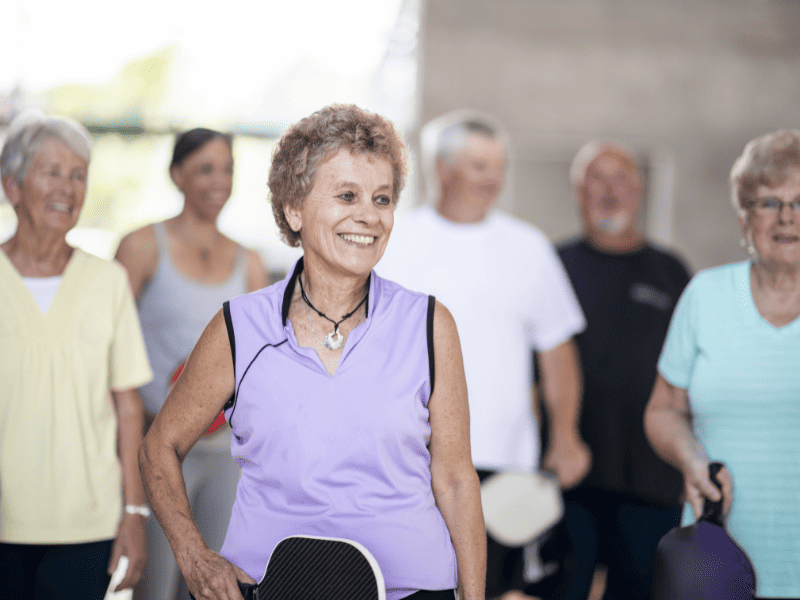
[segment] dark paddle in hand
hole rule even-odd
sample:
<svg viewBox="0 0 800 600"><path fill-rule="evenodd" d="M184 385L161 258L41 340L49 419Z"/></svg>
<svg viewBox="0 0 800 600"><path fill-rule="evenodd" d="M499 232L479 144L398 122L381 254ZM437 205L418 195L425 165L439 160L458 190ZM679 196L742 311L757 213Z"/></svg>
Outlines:
<svg viewBox="0 0 800 600"><path fill-rule="evenodd" d="M694 599L699 600L749 600L754 598L756 584L754 568L746 554L725 529L722 512L723 499L716 502L705 499L702 516L692 525L673 529L662 538L658 545L653 575L652 600ZM709 473L712 481L721 491L722 487L717 476L723 465L717 461L709 464Z"/></svg>
<svg viewBox="0 0 800 600"><path fill-rule="evenodd" d="M385 600L385 587L383 577L377 561L365 547L351 540L303 536L291 536L280 541L271 554L264 577L258 584L240 584L245 600Z"/></svg>

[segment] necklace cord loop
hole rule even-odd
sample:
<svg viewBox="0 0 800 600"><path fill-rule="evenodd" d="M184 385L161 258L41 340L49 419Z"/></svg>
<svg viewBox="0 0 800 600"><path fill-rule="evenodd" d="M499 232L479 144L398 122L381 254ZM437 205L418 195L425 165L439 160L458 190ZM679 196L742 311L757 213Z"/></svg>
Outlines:
<svg viewBox="0 0 800 600"><path fill-rule="evenodd" d="M367 299L369 294L369 291L353 310L345 315L337 322L332 319L316 308L309 299L304 289L302 281L302 276L298 278L300 284L301 294L302 298L307 305L317 313L320 317L324 318L334 324L334 332L337 332L340 324L357 312Z"/></svg>
<svg viewBox="0 0 800 600"><path fill-rule="evenodd" d="M316 337L308 308L312 308L317 314L334 324L334 331L324 336L323 346L331 350L337 350L344 344L344 337L339 330L339 325L358 311L368 298L369 294L369 288L365 296L353 310L345 315L337 322L330 318L315 307L311 302L305 292L302 280L302 277L298 277L302 298L306 306L306 310L312 330L312 334Z"/></svg>

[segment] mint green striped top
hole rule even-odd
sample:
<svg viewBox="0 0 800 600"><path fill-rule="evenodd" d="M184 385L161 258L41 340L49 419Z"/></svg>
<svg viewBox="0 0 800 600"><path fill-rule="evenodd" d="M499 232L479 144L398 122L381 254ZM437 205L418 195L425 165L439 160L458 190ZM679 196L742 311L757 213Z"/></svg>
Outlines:
<svg viewBox="0 0 800 600"><path fill-rule="evenodd" d="M759 597L800 597L800 319L777 329L761 316L753 303L749 280L750 261L709 269L696 275L684 292L676 308L659 363L659 372L671 384L688 390L697 435L711 459L724 461L734 477L734 502L728 525L729 531L749 555L756 569ZM691 510L686 510L686 519L691 520Z"/></svg>

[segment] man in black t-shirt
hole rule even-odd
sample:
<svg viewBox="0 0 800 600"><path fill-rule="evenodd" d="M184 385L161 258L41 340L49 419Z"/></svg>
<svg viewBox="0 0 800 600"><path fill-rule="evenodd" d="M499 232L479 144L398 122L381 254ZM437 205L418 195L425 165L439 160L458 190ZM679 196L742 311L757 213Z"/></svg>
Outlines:
<svg viewBox="0 0 800 600"><path fill-rule="evenodd" d="M563 243L558 250L587 319L587 329L576 337L584 378L581 433L592 451L593 465L587 477L577 487L565 492L565 521L573 546L572 573L564 599L584 600L587 596L597 562L607 565L606 599L649 599L652 567L657 545L662 535L680 523L682 484L681 474L656 456L646 440L642 416L656 377L656 365L675 304L690 278L682 259L650 244L636 226L642 191L638 165L631 153L616 145L593 143L582 148L572 165L571 178L578 200L584 231L582 237Z"/></svg>

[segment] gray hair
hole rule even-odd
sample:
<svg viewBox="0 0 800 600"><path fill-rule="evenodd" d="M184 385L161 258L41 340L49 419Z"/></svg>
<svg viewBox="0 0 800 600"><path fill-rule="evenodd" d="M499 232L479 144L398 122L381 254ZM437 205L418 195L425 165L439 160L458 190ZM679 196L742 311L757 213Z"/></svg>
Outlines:
<svg viewBox="0 0 800 600"><path fill-rule="evenodd" d="M778 130L751 140L745 147L743 153L734 163L730 175L731 201L738 214L744 216L749 203L755 195L757 188L762 185L770 188L779 186L786 181L792 170L800 170L800 130Z"/></svg>
<svg viewBox="0 0 800 600"><path fill-rule="evenodd" d="M481 135L493 139L497 139L498 135L496 129L492 126L484 122L475 119L471 119L457 122L443 129L439 136L436 148L435 157L435 161L441 161L450 166L454 164L456 160L463 150L468 137L475 135Z"/></svg>
<svg viewBox="0 0 800 600"><path fill-rule="evenodd" d="M13 177L17 184L21 186L36 154L44 141L48 139L57 139L63 142L74 152L88 163L90 159L92 143L90 135L82 125L70 119L63 117L47 116L42 113L22 113L11 123L0 157L0 178Z"/></svg>
<svg viewBox="0 0 800 600"><path fill-rule="evenodd" d="M471 133L463 132L448 138L442 134L450 129L455 134L463 123L476 123L478 129L475 133L487 135L501 142L505 151L508 170L513 168L513 151L508 133L499 121L489 114L473 109L459 109L444 114L428 122L421 128L419 136L420 148L420 159L418 163L426 189L426 195L429 200L438 197L440 184L436 172L436 164L438 160L449 161L450 166L463 147L464 138Z"/></svg>
<svg viewBox="0 0 800 600"><path fill-rule="evenodd" d="M581 147L575 156L571 164L569 172L569 177L573 190L578 192L585 182L586 174L591 163L601 156L607 154L611 154L626 159L637 172L641 176L639 172L640 168L634 151L626 145L617 141L603 140L592 140Z"/></svg>

